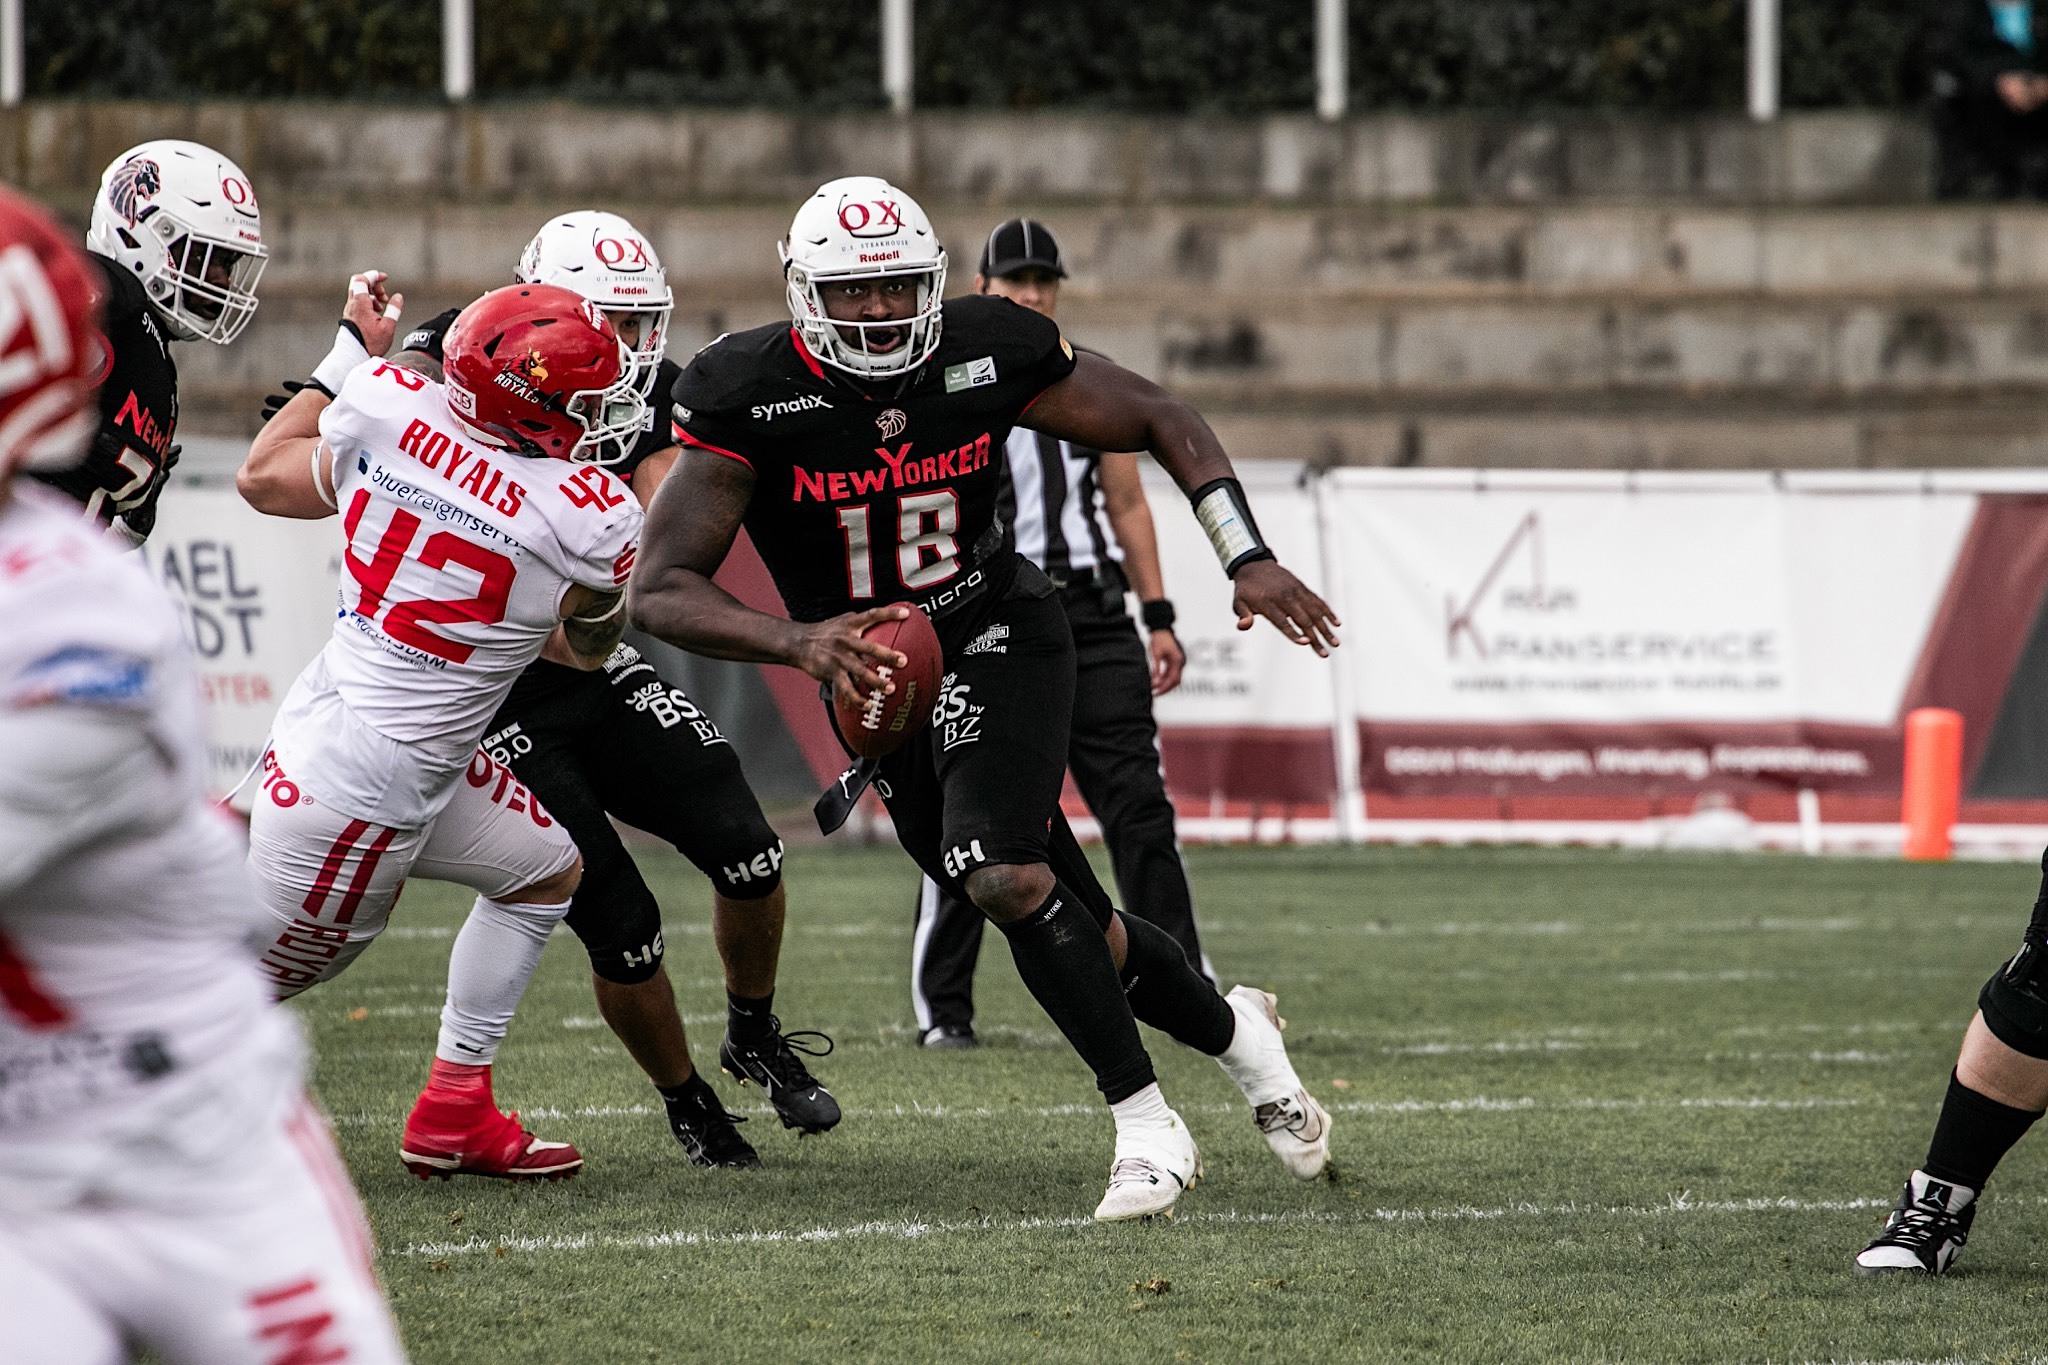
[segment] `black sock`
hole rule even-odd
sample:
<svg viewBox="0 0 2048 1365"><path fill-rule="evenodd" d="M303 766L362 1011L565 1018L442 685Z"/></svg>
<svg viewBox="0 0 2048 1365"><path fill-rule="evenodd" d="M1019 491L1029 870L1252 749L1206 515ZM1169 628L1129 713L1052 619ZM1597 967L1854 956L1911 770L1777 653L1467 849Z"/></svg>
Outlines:
<svg viewBox="0 0 2048 1365"><path fill-rule="evenodd" d="M1073 894L1056 880L1051 894L1041 906L1018 921L998 925L1007 939L1023 983L1092 1071L1106 1100L1113 1105L1156 1082L1154 1072L1119 984L1117 970L1100 928Z"/></svg>
<svg viewBox="0 0 2048 1365"><path fill-rule="evenodd" d="M758 1039L768 1036L773 1030L772 1008L774 993L758 998L741 997L728 991L728 1019L727 1032L736 1039Z"/></svg>
<svg viewBox="0 0 2048 1365"><path fill-rule="evenodd" d="M703 1096L710 1096L710 1103L719 1104L715 1092L704 1079L701 1073L693 1070L691 1076L677 1085L656 1087L667 1108L688 1107L693 1099L702 1102Z"/></svg>
<svg viewBox="0 0 2048 1365"><path fill-rule="evenodd" d="M1997 1164L2042 1115L2011 1107L1971 1090L1953 1072L1923 1170L1936 1179L1981 1191Z"/></svg>
<svg viewBox="0 0 2048 1365"><path fill-rule="evenodd" d="M1182 946L1167 932L1133 914L1121 915L1129 950L1120 977L1134 1017L1206 1055L1217 1056L1229 1046L1235 1031L1236 1017L1226 1001L1189 961Z"/></svg>

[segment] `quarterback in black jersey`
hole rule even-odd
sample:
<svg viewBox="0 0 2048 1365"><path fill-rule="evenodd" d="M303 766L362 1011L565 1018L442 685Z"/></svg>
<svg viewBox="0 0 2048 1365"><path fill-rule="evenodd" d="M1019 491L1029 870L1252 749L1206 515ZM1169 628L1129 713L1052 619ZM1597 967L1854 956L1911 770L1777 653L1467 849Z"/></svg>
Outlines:
<svg viewBox="0 0 2048 1365"><path fill-rule="evenodd" d="M671 843L712 882L714 938L725 967L729 1025L719 1059L731 1075L763 1085L784 1124L808 1133L827 1131L840 1119L838 1105L790 1048L812 1034L783 1035L772 1007L785 909L781 841L765 818L731 746L715 724L682 690L669 686L633 646L621 644L600 671L585 671L539 659L521 674L484 735L483 748L508 765L570 832L584 858L584 873L565 921L588 950L600 1012L663 1096L670 1127L692 1161L707 1166L758 1166L758 1156L694 1066L666 967L659 904L610 821L612 816ZM618 215L582 210L545 223L521 257L517 279L568 287L606 309L627 346L648 401L646 423L615 438L603 462L647 504L677 456L670 393L681 372L663 350L672 299L659 258L638 229ZM442 338L460 310L454 308L413 329L399 345L424 367L439 365Z"/></svg>
<svg viewBox="0 0 2048 1365"><path fill-rule="evenodd" d="M132 148L107 167L93 205L86 246L100 276L101 366L94 379L99 389L100 426L83 463L64 472L37 476L84 504L86 515L129 545L140 545L154 528L158 500L177 458L178 391L170 341L202 339L225 345L237 336L256 310L255 287L265 259L257 204L245 176L229 159L199 144L162 139Z"/></svg>
<svg viewBox="0 0 2048 1365"><path fill-rule="evenodd" d="M1234 585L1241 629L1261 615L1320 655L1336 643L1334 615L1263 545L1222 447L1196 412L1150 383L1093 354L1076 354L1052 321L995 296L943 300L945 256L922 209L885 181L857 176L825 184L798 212L782 248L793 322L720 338L692 360L673 391L680 460L651 505L629 599L636 624L653 635L707 656L798 666L852 704L908 661L861 632L919 608L931 617L947 655L931 725L886 759L858 764L842 786L873 778L905 848L928 876L963 894L1005 933L1024 982L1094 1072L1117 1123L1116 1155L1098 1219L1143 1218L1168 1211L1200 1169L1192 1137L1162 1096L1135 1025L1141 1019L1217 1059L1244 1093L1269 1144L1292 1174L1313 1179L1327 1162L1329 1121L1288 1064L1271 995L1244 985L1220 997L1163 930L1115 912L1058 808L1075 682L1072 636L1050 581L1015 553L996 514L1003 441L1016 423L1106 450L1150 450L1188 491ZM778 585L792 621L749 610L712 581L743 523Z"/></svg>

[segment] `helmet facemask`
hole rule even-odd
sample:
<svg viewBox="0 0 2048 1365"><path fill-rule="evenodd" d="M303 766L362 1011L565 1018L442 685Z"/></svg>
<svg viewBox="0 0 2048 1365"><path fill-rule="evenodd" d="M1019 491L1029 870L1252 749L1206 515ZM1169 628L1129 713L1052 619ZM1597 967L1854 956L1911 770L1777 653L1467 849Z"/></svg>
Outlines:
<svg viewBox="0 0 2048 1365"><path fill-rule="evenodd" d="M576 392L564 404L565 413L585 426L585 433L566 456L570 461L612 466L624 460L646 430L648 404L633 362L633 352L621 344L622 366L619 378L608 389ZM650 377L661 353L657 349L655 366L648 369Z"/></svg>
<svg viewBox="0 0 2048 1365"><path fill-rule="evenodd" d="M152 232L165 242L165 266L142 281L151 301L180 339L229 344L245 329L258 307L256 288L268 257L261 245L239 244L203 236L161 212L151 212L138 225L138 230ZM217 271L225 272L226 284L216 283L207 277Z"/></svg>
<svg viewBox="0 0 2048 1365"><path fill-rule="evenodd" d="M942 249L933 264L921 270L884 270L862 269L813 272L789 257L785 249L784 258L788 302L802 341L819 360L862 378L880 378L904 374L919 367L939 346L947 257ZM833 283L912 277L918 278L917 308L909 318L878 321L839 321L828 316L823 291ZM903 333L903 344L881 353L870 349L869 337L888 330Z"/></svg>

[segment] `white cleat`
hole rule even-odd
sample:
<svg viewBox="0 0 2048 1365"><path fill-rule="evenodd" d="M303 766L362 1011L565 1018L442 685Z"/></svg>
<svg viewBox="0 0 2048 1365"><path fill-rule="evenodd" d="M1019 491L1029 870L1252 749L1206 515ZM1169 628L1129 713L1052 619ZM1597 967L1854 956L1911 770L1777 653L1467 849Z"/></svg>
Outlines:
<svg viewBox="0 0 2048 1365"><path fill-rule="evenodd" d="M1108 1187L1093 1216L1098 1222L1122 1221L1171 1215L1180 1193L1196 1184L1203 1172L1199 1153L1192 1138L1177 1114L1172 1114L1169 1126L1148 1128L1141 1136L1130 1138L1119 1136Z"/></svg>
<svg viewBox="0 0 2048 1365"><path fill-rule="evenodd" d="M1255 1108L1255 1120L1269 1147L1292 1177L1306 1181L1318 1178L1327 1167L1332 1119L1319 1103L1302 1088L1289 1097Z"/></svg>
<svg viewBox="0 0 2048 1365"><path fill-rule="evenodd" d="M1254 1118L1267 1143L1289 1173L1300 1180L1315 1180L1327 1168L1332 1118L1301 1085L1288 1057L1281 1033L1285 1026L1272 993L1239 984L1225 997L1238 1021L1237 1034L1219 1062L1253 1106Z"/></svg>

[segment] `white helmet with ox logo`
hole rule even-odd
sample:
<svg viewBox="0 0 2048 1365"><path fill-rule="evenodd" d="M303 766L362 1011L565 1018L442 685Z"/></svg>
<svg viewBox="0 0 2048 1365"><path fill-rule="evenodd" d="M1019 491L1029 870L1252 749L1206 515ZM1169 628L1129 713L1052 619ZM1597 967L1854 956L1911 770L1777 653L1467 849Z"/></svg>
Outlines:
<svg viewBox="0 0 2048 1365"><path fill-rule="evenodd" d="M176 338L228 344L246 327L257 307L256 287L266 261L257 202L249 180L231 159L201 144L170 138L142 143L119 156L106 169L94 202L86 242L90 250L113 260L141 282L151 302Z"/></svg>
<svg viewBox="0 0 2048 1365"><path fill-rule="evenodd" d="M559 215L543 225L525 248L515 275L519 283L546 283L570 289L612 314L639 313L650 315L635 345L629 349L631 383L645 396L650 392L665 352L666 332L675 301L662 264L649 240L623 216L591 209Z"/></svg>
<svg viewBox="0 0 2048 1365"><path fill-rule="evenodd" d="M903 374L922 364L939 346L947 257L924 210L909 196L879 177L848 177L825 183L799 210L780 249L790 309L803 342L819 360L864 378ZM822 286L846 281L915 275L918 279L917 309L910 319L878 322L830 320L826 312ZM870 349L870 333L904 333L903 343L883 352Z"/></svg>

